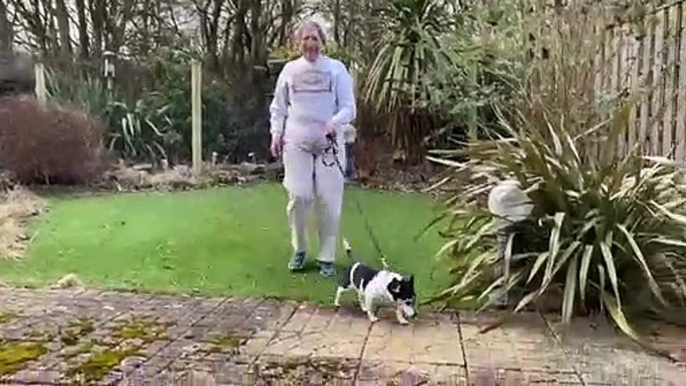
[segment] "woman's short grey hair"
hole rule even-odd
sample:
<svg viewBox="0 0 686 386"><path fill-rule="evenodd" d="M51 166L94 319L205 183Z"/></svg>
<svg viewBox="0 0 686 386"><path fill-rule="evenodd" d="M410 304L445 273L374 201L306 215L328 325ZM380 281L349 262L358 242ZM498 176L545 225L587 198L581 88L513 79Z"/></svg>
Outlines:
<svg viewBox="0 0 686 386"><path fill-rule="evenodd" d="M295 36L296 41L300 41L302 36L303 31L306 29L315 29L318 33L320 40L325 47L326 43L326 36L323 29L321 25L315 21L307 20L300 25L296 31Z"/></svg>

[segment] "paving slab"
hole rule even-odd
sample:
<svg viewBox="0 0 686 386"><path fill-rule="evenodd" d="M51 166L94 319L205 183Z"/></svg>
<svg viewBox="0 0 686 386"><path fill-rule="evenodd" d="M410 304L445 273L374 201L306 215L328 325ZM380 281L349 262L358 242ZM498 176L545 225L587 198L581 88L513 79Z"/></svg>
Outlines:
<svg viewBox="0 0 686 386"><path fill-rule="evenodd" d="M578 374L582 377L585 383L594 383L601 384L610 383L623 384L682 384L684 380L684 372L679 366L664 359L639 350L627 339L622 336L606 320L591 321L584 319L577 319L567 326L561 323L559 316L555 315L546 315L544 319L552 334L558 342L558 346L564 348L565 358L569 363L575 364ZM680 334L674 334L670 339L673 343L683 342L683 330Z"/></svg>
<svg viewBox="0 0 686 386"><path fill-rule="evenodd" d="M357 377L357 384L367 386L383 384L416 385L422 384L445 385L459 385L466 384L468 378L464 367L457 365L442 365L423 363L414 363L385 360L383 361L364 361L361 363L360 370Z"/></svg>
<svg viewBox="0 0 686 386"><path fill-rule="evenodd" d="M269 299L214 298L168 295L136 294L107 291L28 290L0 288L0 350L32 349L35 355L12 368L0 363L0 383L57 385L74 383L120 385L270 385L274 384L331 385L518 385L540 384L561 385L613 385L617 384L680 385L686 377L686 332L674 326L663 326L652 336L654 343L677 359L677 364L642 351L607 325L581 319L564 327L555 316L526 313L513 317L505 324L484 333L484 329L499 321L502 315L498 313L423 313L408 326L398 325L392 310L381 310L379 323L371 324L357 306L335 308Z"/></svg>

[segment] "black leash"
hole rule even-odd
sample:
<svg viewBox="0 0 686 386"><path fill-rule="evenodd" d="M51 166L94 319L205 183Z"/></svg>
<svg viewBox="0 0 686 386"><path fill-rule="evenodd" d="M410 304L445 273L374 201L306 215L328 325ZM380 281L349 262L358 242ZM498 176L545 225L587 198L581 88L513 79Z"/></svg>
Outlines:
<svg viewBox="0 0 686 386"><path fill-rule="evenodd" d="M329 167L337 166L342 176L345 178L345 172L338 156L339 151L337 142L335 136L331 134L327 134L328 146L325 148L321 158L324 166ZM386 256L381 249L378 240L375 236L367 217L364 214L360 203L358 199L354 197L354 201L358 212L364 221L367 232L383 264L384 268L388 268L389 266L387 262ZM331 155L334 160L333 162L329 163L325 160L327 155Z"/></svg>

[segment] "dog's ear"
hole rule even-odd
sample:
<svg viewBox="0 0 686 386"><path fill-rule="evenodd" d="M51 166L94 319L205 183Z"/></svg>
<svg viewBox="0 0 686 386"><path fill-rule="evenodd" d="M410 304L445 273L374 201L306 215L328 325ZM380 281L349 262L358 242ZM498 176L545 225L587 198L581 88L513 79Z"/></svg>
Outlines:
<svg viewBox="0 0 686 386"><path fill-rule="evenodd" d="M390 293L396 294L400 292L401 283L398 279L394 278L389 282L389 283L387 287Z"/></svg>

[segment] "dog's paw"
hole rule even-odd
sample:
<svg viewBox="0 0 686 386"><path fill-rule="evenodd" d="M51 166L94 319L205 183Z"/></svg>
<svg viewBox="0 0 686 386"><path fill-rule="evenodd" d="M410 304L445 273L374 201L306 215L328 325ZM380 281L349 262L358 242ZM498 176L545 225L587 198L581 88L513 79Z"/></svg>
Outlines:
<svg viewBox="0 0 686 386"><path fill-rule="evenodd" d="M398 323L402 325L409 325L409 321L406 319L398 319Z"/></svg>
<svg viewBox="0 0 686 386"><path fill-rule="evenodd" d="M379 321L379 318L378 317L373 315L369 315L369 320L371 323L375 323Z"/></svg>

